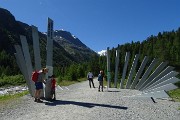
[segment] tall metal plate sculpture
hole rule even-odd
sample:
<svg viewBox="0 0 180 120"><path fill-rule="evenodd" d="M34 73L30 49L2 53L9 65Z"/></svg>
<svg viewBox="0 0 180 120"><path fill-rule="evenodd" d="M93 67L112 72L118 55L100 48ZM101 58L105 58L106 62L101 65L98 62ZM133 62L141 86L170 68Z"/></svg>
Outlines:
<svg viewBox="0 0 180 120"><path fill-rule="evenodd" d="M30 55L29 50L29 49L26 37L21 35L20 36L22 47L22 49L23 51L26 64L27 71L28 73L27 72L28 76L28 80L30 84L29 91L32 96L34 96L35 88L34 83L31 79L32 71L32 64Z"/></svg>
<svg viewBox="0 0 180 120"><path fill-rule="evenodd" d="M31 93L31 84L29 80L28 69L27 71L26 63L23 53L22 49L20 45L14 45L16 51L15 55L17 63L26 81L26 83L28 87L29 91L33 97L33 93Z"/></svg>
<svg viewBox="0 0 180 120"><path fill-rule="evenodd" d="M115 72L114 83L114 87L117 88L117 86L118 74L119 60L119 45L118 48L116 51L116 57L115 61L116 59L115 64Z"/></svg>
<svg viewBox="0 0 180 120"><path fill-rule="evenodd" d="M52 76L53 74L53 38L54 34L53 31L54 33L53 28L53 19L52 21L49 17L48 19L48 23L47 34L47 45L46 49L47 51L46 66L49 70L48 71L47 75L47 80L45 90L45 97L46 99L50 99L51 97L51 81L52 80L48 79L48 76Z"/></svg>
<svg viewBox="0 0 180 120"><path fill-rule="evenodd" d="M32 33L33 43L34 57L35 66L34 70L35 70L39 71L42 67L41 66L41 61L40 50L39 37L38 32L38 28L37 27L32 25L31 28L32 26Z"/></svg>
<svg viewBox="0 0 180 120"><path fill-rule="evenodd" d="M130 54L131 53L127 52L126 51L125 62L124 66L121 80L120 84L120 88L123 89L124 87L124 83L126 75L128 63L129 61Z"/></svg>
<svg viewBox="0 0 180 120"><path fill-rule="evenodd" d="M110 57L109 46L107 49L107 75L108 83L107 88L110 88L111 86L111 81L110 68Z"/></svg>
<svg viewBox="0 0 180 120"><path fill-rule="evenodd" d="M132 65L129 65L131 68L129 72L128 78L126 81L126 75L129 59L130 53L128 52L126 52L125 58L123 71L122 76L120 83L120 89L123 89L125 85L126 90L127 89L135 89L143 92L141 93L143 94L133 95L132 97L134 96L142 98L144 97L153 98L160 98L169 97L167 93L165 92L175 89L179 88L173 84L180 81L180 79L174 77L180 73L173 71L174 67L170 66L167 66L168 62L163 62L159 63L157 58L154 58L149 65L147 64L149 59L148 60L148 56L145 56L137 72L138 73L134 73L136 72L137 62L140 56L139 54L136 54L133 61ZM110 52L108 47L107 52L107 70L109 74L110 72ZM117 68L115 70L115 78L117 78ZM110 84L110 80L108 78L108 85ZM114 67L117 67L117 61L116 62L116 66ZM124 82L127 81L126 83ZM109 85L108 88L110 87ZM134 80L133 78L134 76Z"/></svg>
<svg viewBox="0 0 180 120"><path fill-rule="evenodd" d="M41 64L40 48L39 40L38 29L37 27L32 25L31 28L32 26L32 31L33 45L34 55L34 59L35 65L34 70L38 71L42 69ZM44 97L44 87L41 92L41 95L39 96Z"/></svg>

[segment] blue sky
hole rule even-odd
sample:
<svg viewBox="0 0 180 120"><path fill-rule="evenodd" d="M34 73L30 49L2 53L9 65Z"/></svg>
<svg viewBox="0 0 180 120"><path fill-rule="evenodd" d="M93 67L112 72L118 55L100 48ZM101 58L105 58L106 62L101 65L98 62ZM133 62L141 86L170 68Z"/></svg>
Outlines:
<svg viewBox="0 0 180 120"><path fill-rule="evenodd" d="M23 22L28 24L37 26L40 32L47 32L47 17L50 17L54 22L54 30L58 30L63 29L70 32L81 40L85 44L90 48L95 51L100 51L106 49L108 47L112 48L125 43L131 43L131 41L143 41L148 37L152 35L157 35L159 32L177 30L180 26L180 0L0 0L0 7L4 8L8 10L15 16L16 20Z"/></svg>

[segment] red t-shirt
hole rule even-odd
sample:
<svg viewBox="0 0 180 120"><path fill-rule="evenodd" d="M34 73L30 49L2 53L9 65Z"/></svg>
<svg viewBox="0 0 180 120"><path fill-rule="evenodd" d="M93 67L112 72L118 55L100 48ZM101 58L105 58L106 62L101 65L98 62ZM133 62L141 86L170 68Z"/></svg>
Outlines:
<svg viewBox="0 0 180 120"><path fill-rule="evenodd" d="M55 89L53 88L55 88L56 80L54 79L52 79L51 84L51 88Z"/></svg>

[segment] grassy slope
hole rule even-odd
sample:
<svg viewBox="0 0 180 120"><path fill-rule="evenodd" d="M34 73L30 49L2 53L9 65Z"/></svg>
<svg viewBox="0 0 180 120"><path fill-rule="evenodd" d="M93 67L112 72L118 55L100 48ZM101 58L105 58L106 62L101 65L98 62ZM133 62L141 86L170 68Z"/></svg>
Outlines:
<svg viewBox="0 0 180 120"><path fill-rule="evenodd" d="M172 90L168 92L168 93L173 100L179 102L180 102L180 88L174 90Z"/></svg>

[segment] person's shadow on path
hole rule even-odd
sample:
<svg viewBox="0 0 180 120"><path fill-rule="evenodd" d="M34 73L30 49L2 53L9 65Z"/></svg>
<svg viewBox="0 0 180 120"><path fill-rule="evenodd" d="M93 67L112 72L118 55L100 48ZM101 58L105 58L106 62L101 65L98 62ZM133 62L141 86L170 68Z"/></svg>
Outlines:
<svg viewBox="0 0 180 120"><path fill-rule="evenodd" d="M101 104L93 103L79 102L74 101L60 100L56 100L54 101L49 101L45 102L45 105L51 106L62 105L70 105L70 104L84 107L91 108L97 106L111 108L120 109L127 110L128 108L129 107L117 106L111 105Z"/></svg>

